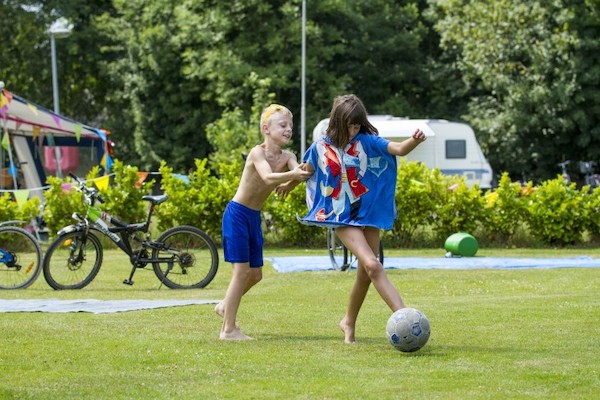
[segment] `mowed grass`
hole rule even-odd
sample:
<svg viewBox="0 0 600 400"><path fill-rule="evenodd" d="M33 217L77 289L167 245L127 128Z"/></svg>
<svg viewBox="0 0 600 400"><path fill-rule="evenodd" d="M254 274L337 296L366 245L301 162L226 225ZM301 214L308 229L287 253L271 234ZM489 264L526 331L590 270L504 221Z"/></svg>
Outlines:
<svg viewBox="0 0 600 400"><path fill-rule="evenodd" d="M391 313L372 287L359 317L356 345L345 345L338 324L344 312L355 272L315 272L279 274L266 264L263 281L243 299L238 319L244 331L258 340L249 342L224 342L217 339L221 322L210 304L106 314L76 313L0 313L0 399L440 399L592 399L600 397L600 269L586 268L502 270L387 270L388 275L398 287L407 305L421 309L431 321L432 333L428 344L416 353L402 353L393 349L385 337L385 324ZM52 291L41 276L33 286L25 290L0 292L2 299L222 299L231 274L231 266L222 261L216 278L206 289L190 290L158 289L158 281L151 270L137 270L134 287L120 283L129 273L128 259L111 249L97 278L89 287L78 291ZM482 250L477 256L572 256L585 254L600 257L598 250ZM443 256L441 249L386 252L390 256ZM265 256L283 255L324 254L322 249L308 251L268 249Z"/></svg>

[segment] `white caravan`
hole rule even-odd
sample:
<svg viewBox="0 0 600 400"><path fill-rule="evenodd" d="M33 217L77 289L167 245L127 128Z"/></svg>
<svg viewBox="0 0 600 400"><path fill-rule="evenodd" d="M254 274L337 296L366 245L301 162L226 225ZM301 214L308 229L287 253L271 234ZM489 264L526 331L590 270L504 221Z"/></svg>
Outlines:
<svg viewBox="0 0 600 400"><path fill-rule="evenodd" d="M476 139L473 129L468 124L441 120L411 119L389 116L372 115L367 118L378 130L380 136L393 141L401 141L411 136L418 127L427 135L428 139L405 157L406 161L416 161L424 163L429 169L438 168L444 175L455 175L464 176L468 185L478 184L481 189L488 189L492 187L493 172ZM319 122L313 131L313 141L323 135L329 123L329 119L324 119Z"/></svg>

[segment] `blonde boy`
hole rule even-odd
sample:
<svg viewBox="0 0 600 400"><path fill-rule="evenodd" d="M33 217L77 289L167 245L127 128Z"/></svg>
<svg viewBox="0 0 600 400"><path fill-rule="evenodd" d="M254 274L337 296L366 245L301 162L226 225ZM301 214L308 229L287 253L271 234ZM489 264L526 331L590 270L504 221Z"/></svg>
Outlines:
<svg viewBox="0 0 600 400"><path fill-rule="evenodd" d="M307 180L313 173L304 170L293 153L282 149L291 139L293 126L292 113L285 106L270 104L261 114L260 128L264 138L263 143L254 147L247 156L240 183L236 193L227 206L222 220L225 261L232 263L233 274L224 300L215 307L215 311L224 318L220 336L222 340L251 340L252 338L244 334L236 323L237 314L243 295L262 279L263 253L263 241L260 210L271 193L276 189L278 194L284 197L293 185L281 185L290 181L297 183Z"/></svg>

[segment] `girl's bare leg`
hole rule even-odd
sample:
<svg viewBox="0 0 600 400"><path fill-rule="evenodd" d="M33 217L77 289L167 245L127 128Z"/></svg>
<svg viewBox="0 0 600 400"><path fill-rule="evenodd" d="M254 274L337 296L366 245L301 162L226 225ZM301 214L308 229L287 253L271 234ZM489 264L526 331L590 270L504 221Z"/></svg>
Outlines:
<svg viewBox="0 0 600 400"><path fill-rule="evenodd" d="M355 254L359 260L356 279L350 294L350 299L346 315L340 323L341 328L345 334L345 342L350 343L355 343L355 328L356 320L369 288L370 282L374 284L375 288L391 310L395 311L405 306L397 290L389 279L377 257L379 246L379 230L371 227L360 228L348 227L335 229L338 235L347 248Z"/></svg>

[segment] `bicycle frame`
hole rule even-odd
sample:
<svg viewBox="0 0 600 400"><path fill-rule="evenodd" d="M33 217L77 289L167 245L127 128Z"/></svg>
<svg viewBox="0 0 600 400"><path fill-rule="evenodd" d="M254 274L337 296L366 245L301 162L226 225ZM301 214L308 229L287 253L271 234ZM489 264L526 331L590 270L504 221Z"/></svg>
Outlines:
<svg viewBox="0 0 600 400"><path fill-rule="evenodd" d="M151 202L146 221L142 223L134 223L132 224L121 221L93 205L94 200L93 196L84 195L88 207L87 208L85 217L75 212L73 216L79 223L65 227L58 232L58 235L74 232L84 232L81 238L84 245L87 241L87 237L90 230L94 230L109 238L113 242L124 252L129 256L132 269L129 278L124 280L124 284L133 284L132 280L136 269L141 266L142 267L149 263L164 262L170 261L170 258L156 258L145 256L146 253L142 251L138 252L134 251L131 245L130 237L136 233L145 233L146 237L139 240L142 246L142 250L149 249L160 249L162 244L151 241L148 232L153 212L156 206L166 200L167 196L149 197L145 199ZM77 259L84 258L82 252L85 247L81 245Z"/></svg>

